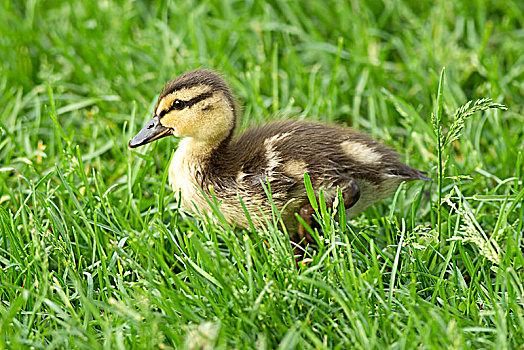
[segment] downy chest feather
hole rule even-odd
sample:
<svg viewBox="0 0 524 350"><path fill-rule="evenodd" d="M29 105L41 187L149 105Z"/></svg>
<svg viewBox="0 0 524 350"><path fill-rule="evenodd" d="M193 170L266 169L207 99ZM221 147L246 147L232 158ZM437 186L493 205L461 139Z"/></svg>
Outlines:
<svg viewBox="0 0 524 350"><path fill-rule="evenodd" d="M193 210L197 208L200 213L211 213L212 210L202 192L202 190L207 192L207 188L200 188L199 186L205 187L211 184L206 182L202 183L202 174L204 173L205 163L210 152L209 150L200 148L198 144L190 139L186 139L181 141L178 148L173 157L169 170L169 177L170 183L174 191L180 196L182 206L188 209ZM239 195L245 198L245 205L251 213L255 214L259 212L260 201L253 202L253 197L249 192L244 191L235 184L230 184L231 188L224 192L224 189L215 192L216 198L220 203L219 207L226 220L231 224L236 224L240 227L248 227L249 224L245 216L238 198Z"/></svg>
<svg viewBox="0 0 524 350"><path fill-rule="evenodd" d="M169 168L169 182L175 192L177 193L177 198L180 192L180 194L183 206L189 209L194 209L195 205L200 211L207 211L210 209L205 199L202 194L198 184L197 174L201 172L201 166L203 159L197 154L193 150L189 140L182 140L177 150L174 155Z"/></svg>

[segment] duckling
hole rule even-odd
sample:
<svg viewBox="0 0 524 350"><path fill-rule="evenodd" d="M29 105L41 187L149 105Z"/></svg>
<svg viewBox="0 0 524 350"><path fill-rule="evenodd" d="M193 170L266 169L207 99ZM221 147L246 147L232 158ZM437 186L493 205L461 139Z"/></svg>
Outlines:
<svg viewBox="0 0 524 350"><path fill-rule="evenodd" d="M264 188L269 184L273 201L279 211L292 241L297 242L313 241L296 218L297 213L311 226L313 212L306 193L303 174L309 174L316 196L322 189L327 204L331 205L337 197L337 188L341 189L347 216L353 217L371 205L394 194L401 182L413 180L429 180L424 172L410 167L400 162L396 153L385 146L349 128L304 121L278 121L250 129L234 138L238 115L236 100L230 88L220 75L208 70L194 70L183 74L166 84L158 99L152 120L145 125L128 144L132 149L171 135L181 139L169 168L169 181L174 190L180 192L181 204L188 209L196 209L202 212L211 212L211 207L205 197L215 196L225 220L242 228L250 227L242 206L241 199L255 226L259 228L264 224L263 216L271 217L272 209Z"/></svg>

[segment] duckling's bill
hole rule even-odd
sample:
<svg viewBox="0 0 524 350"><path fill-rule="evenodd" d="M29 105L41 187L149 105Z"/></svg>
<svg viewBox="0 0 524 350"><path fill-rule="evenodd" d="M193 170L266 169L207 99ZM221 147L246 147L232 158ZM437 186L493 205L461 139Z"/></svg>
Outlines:
<svg viewBox="0 0 524 350"><path fill-rule="evenodd" d="M158 116L155 116L138 132L136 136L131 139L128 144L130 148L135 148L141 146L159 139L173 134L171 129L166 127L162 125Z"/></svg>

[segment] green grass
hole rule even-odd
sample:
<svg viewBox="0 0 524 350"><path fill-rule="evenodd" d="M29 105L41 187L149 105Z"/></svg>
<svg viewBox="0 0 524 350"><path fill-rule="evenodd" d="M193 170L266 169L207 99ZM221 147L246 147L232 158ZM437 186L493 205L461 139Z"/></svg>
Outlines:
<svg viewBox="0 0 524 350"><path fill-rule="evenodd" d="M426 1L271 1L170 1L160 4L144 1L0 1L0 291L0 348L246 348L519 348L524 342L524 188L522 184L524 169L524 5L520 0ZM179 73L203 66L221 71L237 93L244 110L241 128L279 118L304 118L354 126L398 149L406 163L429 171L434 183L408 183L394 196L342 226L330 220L328 209L320 207L323 228L317 250L309 250L307 262L297 268L288 239L271 224L262 232L233 230L216 224L215 218L194 216L178 206L176 197L162 179L176 140L162 140L137 151L127 149L128 139L148 120L162 84ZM487 97L507 106L509 110L491 109L453 122L454 111L466 102ZM446 67L441 97L437 100L442 66Z"/></svg>

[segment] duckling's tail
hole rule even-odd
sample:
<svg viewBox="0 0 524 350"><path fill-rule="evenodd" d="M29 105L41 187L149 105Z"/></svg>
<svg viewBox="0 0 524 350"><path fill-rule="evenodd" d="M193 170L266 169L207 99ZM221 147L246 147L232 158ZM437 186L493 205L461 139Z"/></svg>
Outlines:
<svg viewBox="0 0 524 350"><path fill-rule="evenodd" d="M432 182L433 180L427 176L426 176L429 172L420 170L404 165L403 167L396 169L397 171L395 175L407 181L412 181L419 180Z"/></svg>
<svg viewBox="0 0 524 350"><path fill-rule="evenodd" d="M390 174L395 177L399 178L406 181L413 181L417 180L428 181L432 182L433 180L427 176L428 172L413 168L405 164L398 162L395 166L390 168Z"/></svg>
<svg viewBox="0 0 524 350"><path fill-rule="evenodd" d="M429 172L416 169L414 169L415 171L415 173L413 177L411 178L414 180L419 180L432 182L433 180L425 175Z"/></svg>

